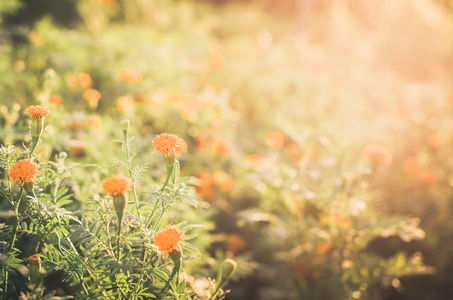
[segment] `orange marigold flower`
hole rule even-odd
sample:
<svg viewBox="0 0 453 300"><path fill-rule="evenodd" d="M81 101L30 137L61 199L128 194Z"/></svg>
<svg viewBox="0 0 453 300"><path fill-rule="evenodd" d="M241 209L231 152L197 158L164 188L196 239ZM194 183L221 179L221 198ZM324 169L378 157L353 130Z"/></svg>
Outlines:
<svg viewBox="0 0 453 300"><path fill-rule="evenodd" d="M101 97L101 93L98 91L94 89L86 89L83 93L83 98L89 102L97 103Z"/></svg>
<svg viewBox="0 0 453 300"><path fill-rule="evenodd" d="M132 185L132 181L131 179L124 176L118 175L120 176L112 176L111 178L107 178L102 184L102 186L105 192L106 193L110 195L115 196L119 194L123 194L124 195L129 190Z"/></svg>
<svg viewBox="0 0 453 300"><path fill-rule="evenodd" d="M157 135L154 139L153 138L152 144L155 148L153 152L151 153L157 152L159 156L162 152L165 157L169 157L173 151L176 151L176 148L180 146L181 142L181 140L178 136L164 133L164 134Z"/></svg>
<svg viewBox="0 0 453 300"><path fill-rule="evenodd" d="M26 109L26 113L30 115L36 120L40 120L44 117L48 115L50 112L46 107L36 106L31 106Z"/></svg>
<svg viewBox="0 0 453 300"><path fill-rule="evenodd" d="M367 160L373 163L380 164L391 165L392 163L393 158L391 150L386 146L384 145L374 144L370 144L365 147L364 151L364 155Z"/></svg>
<svg viewBox="0 0 453 300"><path fill-rule="evenodd" d="M154 243L163 254L166 257L170 252L175 251L181 252L181 245L180 243L186 239L184 232L181 231L174 226L169 226L164 229L158 233L154 236Z"/></svg>
<svg viewBox="0 0 453 300"><path fill-rule="evenodd" d="M24 159L17 161L9 171L8 174L9 178L10 176L10 181L17 182L15 181L20 181L23 186L25 182L31 182L36 183L35 178L36 176L40 175L40 172L38 171L39 165L31 162L31 161L27 159Z"/></svg>
<svg viewBox="0 0 453 300"><path fill-rule="evenodd" d="M142 81L142 74L138 71L134 69L130 68L125 68L120 71L119 76L120 80L131 82L138 83Z"/></svg>

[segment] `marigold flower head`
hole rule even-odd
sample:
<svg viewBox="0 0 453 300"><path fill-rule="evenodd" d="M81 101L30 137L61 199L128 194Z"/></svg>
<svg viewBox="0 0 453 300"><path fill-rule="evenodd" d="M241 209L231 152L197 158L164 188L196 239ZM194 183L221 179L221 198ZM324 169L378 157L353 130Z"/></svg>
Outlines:
<svg viewBox="0 0 453 300"><path fill-rule="evenodd" d="M35 178L36 176L40 175L40 172L38 171L39 165L31 162L31 161L27 159L23 159L18 161L17 161L9 171L8 174L9 178L10 176L10 181L16 182L17 181L21 181L22 186L23 184L27 182L31 182L36 183Z"/></svg>
<svg viewBox="0 0 453 300"><path fill-rule="evenodd" d="M384 145L374 144L370 144L366 146L364 151L364 155L366 159L373 163L380 164L391 165L392 163L393 158L391 150L386 146Z"/></svg>
<svg viewBox="0 0 453 300"><path fill-rule="evenodd" d="M164 134L157 135L154 139L153 138L152 144L155 148L153 152L151 153L157 152L159 156L162 152L165 157L169 157L173 152L175 152L177 147L180 147L181 143L181 139L178 136L164 133Z"/></svg>
<svg viewBox="0 0 453 300"><path fill-rule="evenodd" d="M40 120L49 114L50 112L46 107L36 106L31 106L26 109L26 113L30 115L36 120Z"/></svg>
<svg viewBox="0 0 453 300"><path fill-rule="evenodd" d="M154 243L163 254L166 257L170 252L175 251L181 252L181 242L187 239L182 231L181 231L174 226L169 226L162 230L154 236Z"/></svg>
<svg viewBox="0 0 453 300"><path fill-rule="evenodd" d="M107 178L102 184L102 186L105 192L106 193L110 195L115 196L119 194L123 194L124 195L129 190L132 185L132 181L131 179L121 175L117 176L112 176L111 178Z"/></svg>

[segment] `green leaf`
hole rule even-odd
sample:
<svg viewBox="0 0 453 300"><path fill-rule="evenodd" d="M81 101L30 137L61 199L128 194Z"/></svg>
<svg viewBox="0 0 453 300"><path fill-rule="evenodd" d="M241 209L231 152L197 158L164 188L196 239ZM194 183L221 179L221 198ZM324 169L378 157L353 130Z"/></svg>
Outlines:
<svg viewBox="0 0 453 300"><path fill-rule="evenodd" d="M183 249L188 250L186 251L192 252L198 255L201 255L201 253L198 248L197 248L193 245L190 243L186 241L186 242L182 243L184 244Z"/></svg>

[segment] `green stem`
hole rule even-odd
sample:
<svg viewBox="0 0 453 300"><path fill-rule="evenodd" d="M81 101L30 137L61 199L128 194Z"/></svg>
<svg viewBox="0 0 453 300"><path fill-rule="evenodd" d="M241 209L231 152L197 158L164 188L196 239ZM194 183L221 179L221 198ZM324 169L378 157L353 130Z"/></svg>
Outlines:
<svg viewBox="0 0 453 300"><path fill-rule="evenodd" d="M120 258L120 241L121 235L122 221L122 217L123 216L119 217L119 225L118 229L117 246L117 262L119 262Z"/></svg>
<svg viewBox="0 0 453 300"><path fill-rule="evenodd" d="M172 166L167 166L167 176L163 186L160 190L161 193L165 188L168 183L169 180L172 174L174 169L174 165Z"/></svg>
<svg viewBox="0 0 453 300"><path fill-rule="evenodd" d="M39 141L40 136L33 136L32 134L32 143L30 152L29 157L30 155L31 157L34 152Z"/></svg>
<svg viewBox="0 0 453 300"><path fill-rule="evenodd" d="M165 205L162 201L162 211L158 219L154 225L152 230L155 231L156 231L166 211L168 207L165 207Z"/></svg>
<svg viewBox="0 0 453 300"><path fill-rule="evenodd" d="M129 173L130 178L134 181L135 181L135 178L133 177L131 160L129 150L129 143L127 135L126 134L124 135L125 141L125 145L127 160L127 166ZM139 225L142 226L141 221L141 216L140 212L139 205L138 197L135 185L135 183L132 187L133 192L134 196L134 200L137 212L138 219L139 221Z"/></svg>
<svg viewBox="0 0 453 300"><path fill-rule="evenodd" d="M170 287L171 283L171 282L177 273L179 278L179 271L181 267L181 260L175 262L175 265L171 274L168 281L167 282L162 291L161 294L162 298L164 296L168 288Z"/></svg>
<svg viewBox="0 0 453 300"><path fill-rule="evenodd" d="M3 290L3 295L2 299L5 300L7 300L7 295L8 279L9 275L8 271L5 271L5 278Z"/></svg>
<svg viewBox="0 0 453 300"><path fill-rule="evenodd" d="M17 230L19 222L19 207L24 190L23 186L22 185L19 197L14 209L15 217L13 226L12 231L12 235L10 240L9 245L7 249L7 253L11 252L14 246L15 241L17 233Z"/></svg>

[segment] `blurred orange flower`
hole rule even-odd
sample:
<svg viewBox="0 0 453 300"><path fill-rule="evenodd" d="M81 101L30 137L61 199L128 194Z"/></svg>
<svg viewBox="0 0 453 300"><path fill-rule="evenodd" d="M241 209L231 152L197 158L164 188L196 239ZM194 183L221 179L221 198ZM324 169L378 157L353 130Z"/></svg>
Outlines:
<svg viewBox="0 0 453 300"><path fill-rule="evenodd" d="M124 68L126 69L122 69L119 74L119 79L125 81L131 82L138 83L142 81L142 74L138 71L132 68Z"/></svg>
<svg viewBox="0 0 453 300"><path fill-rule="evenodd" d="M301 158L301 153L299 145L295 142L291 142L293 141L289 142L284 146L284 151L287 157L294 162L298 162Z"/></svg>
<svg viewBox="0 0 453 300"><path fill-rule="evenodd" d="M215 171L212 175L213 183L220 188L221 191L227 192L231 191L233 189L234 183L231 177L226 173L222 171Z"/></svg>
<svg viewBox="0 0 453 300"><path fill-rule="evenodd" d="M338 226L342 226L348 228L352 227L351 226L351 221L346 218L342 215L337 213L333 213L335 214L330 215L329 222L331 225Z"/></svg>
<svg viewBox="0 0 453 300"><path fill-rule="evenodd" d="M421 182L427 187L432 187L436 185L437 183L437 176L434 170L430 169L426 169L421 172L420 177Z"/></svg>
<svg viewBox="0 0 453 300"><path fill-rule="evenodd" d="M384 164L389 166L392 164L393 156L391 151L388 147L384 145L374 144L370 144L365 147L364 152L364 157L369 161L372 163L377 164Z"/></svg>
<svg viewBox="0 0 453 300"><path fill-rule="evenodd" d="M137 93L134 98L134 101L137 103L143 104L146 103L146 96L142 93Z"/></svg>
<svg viewBox="0 0 453 300"><path fill-rule="evenodd" d="M115 3L117 1L115 0L100 0L101 4L106 5L111 5Z"/></svg>
<svg viewBox="0 0 453 300"><path fill-rule="evenodd" d="M86 89L83 93L83 98L87 101L91 103L96 103L100 100L101 96L101 93L98 91L94 89Z"/></svg>
<svg viewBox="0 0 453 300"><path fill-rule="evenodd" d="M305 278L310 274L310 270L305 261L306 260L301 259L297 259L297 260L293 262L293 274L296 279L300 279Z"/></svg>
<svg viewBox="0 0 453 300"><path fill-rule="evenodd" d="M175 151L177 147L181 144L181 140L178 136L164 133L164 134L157 135L154 139L153 138L152 144L155 148L153 152L152 153L158 152L158 156L162 152L165 157L169 157L173 151Z"/></svg>
<svg viewBox="0 0 453 300"><path fill-rule="evenodd" d="M35 178L36 176L40 175L40 172L38 171L39 165L31 162L31 161L27 159L24 159L17 161L13 166L8 172L8 176L10 177L9 181L13 181L13 183L17 181L20 181L22 185L27 182L31 182L36 183Z"/></svg>
<svg viewBox="0 0 453 300"><path fill-rule="evenodd" d="M320 243L319 243L316 249L316 255L321 256L327 253L332 247L332 243L330 242L322 242Z"/></svg>
<svg viewBox="0 0 453 300"><path fill-rule="evenodd" d="M208 151L210 143L210 141L209 137L205 136L197 136L195 139L197 143L197 150L201 151L199 152L204 152Z"/></svg>
<svg viewBox="0 0 453 300"><path fill-rule="evenodd" d="M71 87L76 87L77 85L77 80L76 76L72 73L66 73L65 76L65 80L67 85Z"/></svg>
<svg viewBox="0 0 453 300"><path fill-rule="evenodd" d="M227 140L223 138L219 138L215 140L214 139L213 145L215 154L221 156L225 156L229 154L230 152L231 146L228 140Z"/></svg>
<svg viewBox="0 0 453 300"><path fill-rule="evenodd" d="M85 150L82 144L76 143L75 143L70 146L70 151L76 156L80 157L85 155Z"/></svg>
<svg viewBox="0 0 453 300"><path fill-rule="evenodd" d="M164 102L166 98L165 94L163 89L159 88L154 88L151 93L151 100L156 104L160 104Z"/></svg>
<svg viewBox="0 0 453 300"><path fill-rule="evenodd" d="M102 186L106 194L114 196L121 194L125 195L132 185L132 181L130 178L120 175L118 176L112 176L111 178L107 178L102 184Z"/></svg>
<svg viewBox="0 0 453 300"><path fill-rule="evenodd" d="M87 123L90 127L96 130L100 130L102 127L102 119L98 116L92 116L88 119Z"/></svg>
<svg viewBox="0 0 453 300"><path fill-rule="evenodd" d="M198 194L206 201L210 201L212 199L210 199L214 194L214 189L212 181L210 174L209 174L205 172L201 172L203 173L199 173L194 177L198 179L198 181L196 189Z"/></svg>
<svg viewBox="0 0 453 300"><path fill-rule="evenodd" d="M419 162L418 161L416 157L410 156L412 157L407 157L404 161L404 169L406 173L407 174L413 177L417 176L419 174L420 170Z"/></svg>
<svg viewBox="0 0 453 300"><path fill-rule="evenodd" d="M26 113L30 115L36 120L40 120L49 114L50 112L46 107L36 106L31 106L26 109Z"/></svg>
<svg viewBox="0 0 453 300"><path fill-rule="evenodd" d="M77 80L79 86L85 89L90 88L92 84L92 80L89 74L85 73L81 73L78 77Z"/></svg>
<svg viewBox="0 0 453 300"><path fill-rule="evenodd" d="M169 226L162 230L154 236L154 244L158 247L159 251L163 253L165 258L170 252L175 251L182 252L181 243L182 242L187 239L182 231L181 231L174 226Z"/></svg>
<svg viewBox="0 0 453 300"><path fill-rule="evenodd" d="M246 244L245 240L238 234L236 233L232 233L234 234L229 234L226 238L224 243L225 249L226 250L231 252L234 254L235 254L239 251L243 250L245 248Z"/></svg>
<svg viewBox="0 0 453 300"><path fill-rule="evenodd" d="M276 150L281 149L284 143L284 137L280 132L276 131L272 131L266 136L265 140L267 145L271 147L272 149Z"/></svg>
<svg viewBox="0 0 453 300"><path fill-rule="evenodd" d="M50 105L51 104L56 106L60 106L63 102L61 96L55 94L51 94L49 97L48 101Z"/></svg>
<svg viewBox="0 0 453 300"><path fill-rule="evenodd" d="M122 96L118 98L116 105L118 109L118 110L123 111L132 110L130 109L134 108L134 100L132 97L128 96Z"/></svg>
<svg viewBox="0 0 453 300"><path fill-rule="evenodd" d="M246 160L248 164L252 167L257 167L260 161L261 161L261 157L255 154L250 154L246 156Z"/></svg>

